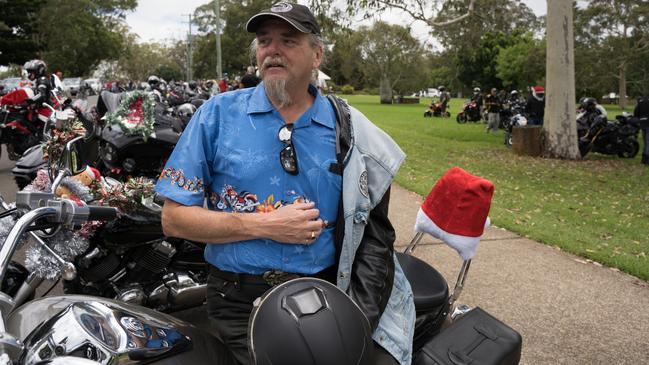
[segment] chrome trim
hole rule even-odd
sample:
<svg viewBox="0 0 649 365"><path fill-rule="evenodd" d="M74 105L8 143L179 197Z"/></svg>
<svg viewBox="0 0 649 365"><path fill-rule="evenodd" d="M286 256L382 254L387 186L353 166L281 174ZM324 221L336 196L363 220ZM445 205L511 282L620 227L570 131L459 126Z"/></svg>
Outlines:
<svg viewBox="0 0 649 365"><path fill-rule="evenodd" d="M12 228L7 237L0 248L0 281L1 283L4 279L5 272L13 255L20 237L31 223L42 217L57 215L59 213L57 209L53 207L42 207L28 212L19 219Z"/></svg>
<svg viewBox="0 0 649 365"><path fill-rule="evenodd" d="M27 351L24 357L26 364L74 354L83 351L85 356L101 364L136 364L145 363L153 359L190 349L192 341L189 337L179 331L174 323L169 322L138 313L130 311L113 304L90 301L72 303L54 317L35 328L25 340Z"/></svg>
<svg viewBox="0 0 649 365"><path fill-rule="evenodd" d="M423 237L424 233L422 232L417 232L409 244L404 251L404 253L408 254L412 254L414 251L417 245L421 240Z"/></svg>
<svg viewBox="0 0 649 365"><path fill-rule="evenodd" d="M461 268L453 291L449 298L449 303L451 307L459 297L462 291L468 272L471 263L471 259L467 260L464 260Z"/></svg>

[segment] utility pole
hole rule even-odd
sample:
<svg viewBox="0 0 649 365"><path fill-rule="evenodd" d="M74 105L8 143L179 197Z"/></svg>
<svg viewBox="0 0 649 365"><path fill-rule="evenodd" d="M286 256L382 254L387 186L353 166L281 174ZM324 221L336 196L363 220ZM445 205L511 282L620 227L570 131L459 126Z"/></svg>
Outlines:
<svg viewBox="0 0 649 365"><path fill-rule="evenodd" d="M221 50L220 19L220 0L215 0L215 5L216 27L215 29L216 45L217 64L216 69L218 80L222 79L222 63Z"/></svg>
<svg viewBox="0 0 649 365"><path fill-rule="evenodd" d="M188 25L189 25L188 38L187 62L186 74L188 82L192 80L193 78L192 70L193 58L192 49L193 51L192 42L193 44L192 27L192 14L187 14L189 20Z"/></svg>

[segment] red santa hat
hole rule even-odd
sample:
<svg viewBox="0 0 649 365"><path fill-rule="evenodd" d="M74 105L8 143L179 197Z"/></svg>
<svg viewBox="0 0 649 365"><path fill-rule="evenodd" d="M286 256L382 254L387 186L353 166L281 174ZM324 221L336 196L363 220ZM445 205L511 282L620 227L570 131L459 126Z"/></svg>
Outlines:
<svg viewBox="0 0 649 365"><path fill-rule="evenodd" d="M488 215L495 186L488 180L472 175L457 166L447 171L434 186L419 209L415 226L415 231L427 233L441 240L456 250L463 260L471 259L475 254L481 237L485 229L490 223Z"/></svg>

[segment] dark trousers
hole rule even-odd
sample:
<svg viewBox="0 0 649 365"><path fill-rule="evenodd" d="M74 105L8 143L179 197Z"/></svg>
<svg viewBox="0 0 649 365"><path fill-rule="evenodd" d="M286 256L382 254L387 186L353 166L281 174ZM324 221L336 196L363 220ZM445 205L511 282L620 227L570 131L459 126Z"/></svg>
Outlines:
<svg viewBox="0 0 649 365"><path fill-rule="evenodd" d="M238 278L230 272L223 275L213 268L208 276L207 289L207 304L208 316L215 327L222 340L231 351L239 363L243 365L252 364L252 360L248 351L247 340L248 321L253 308L253 301L272 287L260 279L256 279L250 275L243 275ZM374 360L371 364L384 365L398 365L397 361L386 351L375 343Z"/></svg>
<svg viewBox="0 0 649 365"><path fill-rule="evenodd" d="M641 130L641 131L643 138L643 144L644 144L642 152L642 163L649 165L649 128L645 128Z"/></svg>

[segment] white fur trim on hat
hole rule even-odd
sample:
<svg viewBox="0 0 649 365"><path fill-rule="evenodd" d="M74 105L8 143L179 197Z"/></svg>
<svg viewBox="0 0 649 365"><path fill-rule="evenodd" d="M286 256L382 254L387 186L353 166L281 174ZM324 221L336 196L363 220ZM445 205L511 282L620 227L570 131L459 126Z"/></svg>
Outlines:
<svg viewBox="0 0 649 365"><path fill-rule="evenodd" d="M415 231L427 233L439 239L457 251L460 256L463 260L469 260L475 256L480 241L480 237L475 237L463 236L450 233L443 230L430 219L420 207L419 209L415 225ZM485 229L490 225L490 220L487 216L485 223Z"/></svg>

